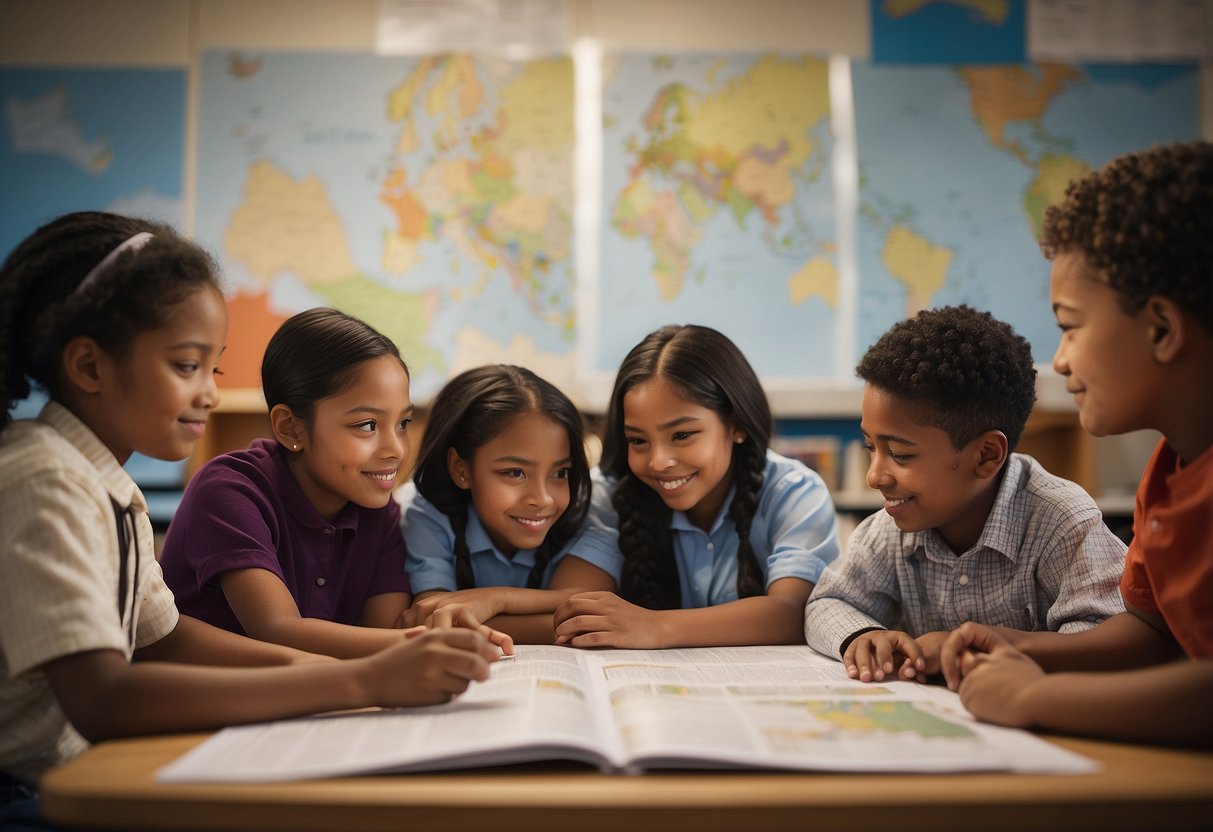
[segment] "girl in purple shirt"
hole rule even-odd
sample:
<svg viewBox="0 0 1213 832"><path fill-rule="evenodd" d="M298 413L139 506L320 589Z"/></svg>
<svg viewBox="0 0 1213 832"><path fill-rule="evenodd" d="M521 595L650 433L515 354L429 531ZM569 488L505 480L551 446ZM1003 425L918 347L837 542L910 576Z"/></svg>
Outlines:
<svg viewBox="0 0 1213 832"><path fill-rule="evenodd" d="M417 633L421 628L398 629L410 601L398 507L391 495L409 451L408 427L413 413L407 368L394 343L360 320L328 308L316 308L289 318L269 341L262 366L262 379L274 440L258 439L248 449L216 457L193 476L167 534L160 564L183 612L257 639L339 657L367 655ZM485 627L482 632L502 648L513 649L508 638Z"/></svg>

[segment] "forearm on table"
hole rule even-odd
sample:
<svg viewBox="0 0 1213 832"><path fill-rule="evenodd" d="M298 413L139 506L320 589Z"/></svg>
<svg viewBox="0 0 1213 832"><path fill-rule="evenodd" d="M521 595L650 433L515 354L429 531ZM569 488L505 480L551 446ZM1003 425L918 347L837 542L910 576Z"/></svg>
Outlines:
<svg viewBox="0 0 1213 832"><path fill-rule="evenodd" d="M310 651L303 651L279 644L262 641L233 633L186 615L181 615L172 631L158 640L135 651L133 659L137 661L170 661L198 665L237 667L257 667L285 665L312 658Z"/></svg>
<svg viewBox="0 0 1213 832"><path fill-rule="evenodd" d="M1202 747L1213 747L1213 666L1212 660L1184 661L1154 667L1111 673L1063 673L1044 675L1021 694L1028 713L1036 725L1045 729L1125 740Z"/></svg>
<svg viewBox="0 0 1213 832"><path fill-rule="evenodd" d="M665 633L664 644L668 647L714 646L768 644L804 644L803 615L804 601L766 595L746 598L715 606L699 608L657 611L659 628Z"/></svg>
<svg viewBox="0 0 1213 832"><path fill-rule="evenodd" d="M542 612L522 615L509 614L499 615L487 621L488 626L511 636L516 644L552 644L555 640L554 618L552 612Z"/></svg>
<svg viewBox="0 0 1213 832"><path fill-rule="evenodd" d="M284 618L260 622L256 629L249 629L250 637L310 652L341 658L352 658L369 655L396 644L406 638L402 629L375 628L344 624L317 618Z"/></svg>
<svg viewBox="0 0 1213 832"><path fill-rule="evenodd" d="M1069 671L1115 671L1147 667L1182 657L1182 652L1172 639L1143 622L1131 613L1120 613L1085 631L1073 633L1059 633L1050 631L1028 632L998 629L1000 633L1018 649L1029 656L1048 672Z"/></svg>

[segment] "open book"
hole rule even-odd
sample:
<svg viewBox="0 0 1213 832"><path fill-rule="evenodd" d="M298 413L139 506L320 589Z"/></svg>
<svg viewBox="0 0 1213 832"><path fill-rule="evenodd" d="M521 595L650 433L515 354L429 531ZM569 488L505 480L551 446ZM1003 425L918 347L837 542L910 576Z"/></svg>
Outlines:
<svg viewBox="0 0 1213 832"><path fill-rule="evenodd" d="M1093 763L1025 732L976 723L947 689L908 682L859 683L848 679L841 664L804 647L750 647L635 651L619 650L587 651L553 646L518 646L516 657L495 663L490 680L474 685L453 703L424 708L352 712L224 729L157 773L160 782L255 782L379 772L423 771L549 760L579 760L612 771L637 771L651 768L748 767L857 772L926 772L990 770L1079 773L1094 770Z"/></svg>

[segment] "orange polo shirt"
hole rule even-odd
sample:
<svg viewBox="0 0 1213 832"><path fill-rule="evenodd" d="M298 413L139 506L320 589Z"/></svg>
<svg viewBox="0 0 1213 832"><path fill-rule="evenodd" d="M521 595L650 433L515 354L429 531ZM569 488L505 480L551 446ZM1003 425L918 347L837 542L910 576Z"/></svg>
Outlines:
<svg viewBox="0 0 1213 832"><path fill-rule="evenodd" d="M1185 466L1165 439L1159 443L1147 465L1137 493L1134 520L1134 538L1128 550L1120 589L1126 602L1144 611L1160 614L1190 659L1213 659L1213 447Z"/></svg>

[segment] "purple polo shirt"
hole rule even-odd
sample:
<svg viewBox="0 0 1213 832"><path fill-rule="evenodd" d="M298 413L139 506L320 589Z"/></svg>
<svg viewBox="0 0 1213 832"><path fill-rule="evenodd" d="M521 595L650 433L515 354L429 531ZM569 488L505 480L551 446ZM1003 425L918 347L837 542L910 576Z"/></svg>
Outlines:
<svg viewBox="0 0 1213 832"><path fill-rule="evenodd" d="M398 503L391 499L383 509L368 509L349 502L332 524L321 516L303 493L287 466L284 450L273 440L257 439L247 449L215 457L194 475L170 524L160 561L165 579L183 613L237 633L245 633L219 586L219 576L226 571L251 567L265 569L281 579L293 597L302 616L358 625L366 599L377 594L409 591Z"/></svg>

